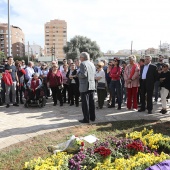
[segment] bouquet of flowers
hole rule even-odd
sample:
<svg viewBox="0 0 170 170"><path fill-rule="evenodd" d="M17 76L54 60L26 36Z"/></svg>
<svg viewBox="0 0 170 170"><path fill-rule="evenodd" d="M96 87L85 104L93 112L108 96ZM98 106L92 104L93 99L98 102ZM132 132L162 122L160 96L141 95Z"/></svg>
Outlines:
<svg viewBox="0 0 170 170"><path fill-rule="evenodd" d="M66 152L70 154L74 154L78 152L83 150L84 148L84 144L83 139L82 141L79 137L75 137L73 134L69 140L63 143L61 143L55 146L49 146L47 147L49 152L55 153L60 152Z"/></svg>

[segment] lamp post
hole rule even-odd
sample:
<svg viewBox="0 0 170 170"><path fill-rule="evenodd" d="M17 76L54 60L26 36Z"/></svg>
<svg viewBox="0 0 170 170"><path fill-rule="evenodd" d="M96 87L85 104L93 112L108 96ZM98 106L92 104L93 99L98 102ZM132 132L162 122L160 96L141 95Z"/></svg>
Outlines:
<svg viewBox="0 0 170 170"><path fill-rule="evenodd" d="M8 1L8 56L12 55L11 54L10 40L10 7L9 0Z"/></svg>

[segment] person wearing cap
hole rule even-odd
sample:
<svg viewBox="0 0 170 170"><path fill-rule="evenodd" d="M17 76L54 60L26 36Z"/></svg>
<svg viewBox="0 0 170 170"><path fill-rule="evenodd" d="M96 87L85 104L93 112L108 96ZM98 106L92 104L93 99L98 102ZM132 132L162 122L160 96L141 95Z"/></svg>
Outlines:
<svg viewBox="0 0 170 170"><path fill-rule="evenodd" d="M170 76L169 65L168 63L164 63L162 66L162 72L161 72L159 77L160 79L160 85L161 89L160 92L161 96L162 110L159 112L163 114L167 113L167 104L166 99L170 91Z"/></svg>
<svg viewBox="0 0 170 170"><path fill-rule="evenodd" d="M140 73L141 85L141 107L138 111L138 112L142 112L145 111L146 107L146 105L145 98L147 101L147 106L148 114L152 114L153 105L153 101L152 100L153 94L154 84L157 79L158 76L157 69L156 65L152 64L151 63L152 57L150 55L146 55L145 58L145 65L141 67Z"/></svg>
<svg viewBox="0 0 170 170"><path fill-rule="evenodd" d="M160 87L159 89L160 85L159 77L160 75L163 70L162 69L164 57L161 55L159 55L159 60L158 58L159 62L156 64L157 68L158 76L157 80L154 85L154 93L155 99L154 104L157 104L160 91Z"/></svg>
<svg viewBox="0 0 170 170"><path fill-rule="evenodd" d="M134 111L137 111L138 106L137 103L137 93L139 85L139 66L136 62L136 57L135 55L131 55L130 57L129 55L129 63L126 67L124 73L125 86L127 89L127 107L129 110L133 108ZM132 107L132 103L133 101L133 105Z"/></svg>
<svg viewBox="0 0 170 170"><path fill-rule="evenodd" d="M117 95L118 107L118 108L116 109L121 110L121 80L120 78L122 69L121 68L119 65L120 61L119 58L114 58L113 63L113 67L111 71L110 72L111 81L110 86L111 91L112 95L112 101L111 105L108 106L108 108L114 108L115 106L115 98Z"/></svg>
<svg viewBox="0 0 170 170"><path fill-rule="evenodd" d="M12 98L13 106L19 106L16 102L16 86L19 86L19 81L17 73L17 70L15 65L13 65L14 61L12 56L9 56L8 58L8 62L5 66L5 71L8 71L10 74L12 78L12 85L9 85L5 84L5 89L6 93L5 98L6 103L6 107L8 108L10 107L9 103L10 105L10 92L12 89Z"/></svg>

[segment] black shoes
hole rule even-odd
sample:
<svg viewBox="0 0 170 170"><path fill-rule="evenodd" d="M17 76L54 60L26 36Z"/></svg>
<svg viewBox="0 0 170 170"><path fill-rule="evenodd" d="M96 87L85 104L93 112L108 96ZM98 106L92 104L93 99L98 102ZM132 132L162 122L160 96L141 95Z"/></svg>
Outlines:
<svg viewBox="0 0 170 170"><path fill-rule="evenodd" d="M167 110L163 110L163 108L161 113L164 114L168 113L167 112Z"/></svg>
<svg viewBox="0 0 170 170"><path fill-rule="evenodd" d="M54 103L53 106L56 106L57 104L58 103Z"/></svg>
<svg viewBox="0 0 170 170"><path fill-rule="evenodd" d="M121 110L121 107L118 107L117 110Z"/></svg>
<svg viewBox="0 0 170 170"><path fill-rule="evenodd" d="M144 109L139 109L138 112L144 112L146 110Z"/></svg>
<svg viewBox="0 0 170 170"><path fill-rule="evenodd" d="M70 103L70 106L74 105L74 103Z"/></svg>
<svg viewBox="0 0 170 170"><path fill-rule="evenodd" d="M148 114L152 114L152 110L148 110Z"/></svg>
<svg viewBox="0 0 170 170"><path fill-rule="evenodd" d="M6 108L9 108L11 106L8 104L7 103Z"/></svg>
<svg viewBox="0 0 170 170"><path fill-rule="evenodd" d="M83 120L79 120L80 123L89 123L89 121L85 121L83 118Z"/></svg>
<svg viewBox="0 0 170 170"><path fill-rule="evenodd" d="M79 107L79 104L76 104L76 107Z"/></svg>
<svg viewBox="0 0 170 170"><path fill-rule="evenodd" d="M108 108L115 108L115 106L113 105L109 105Z"/></svg>
<svg viewBox="0 0 170 170"><path fill-rule="evenodd" d="M20 106L16 103L14 103L13 106Z"/></svg>

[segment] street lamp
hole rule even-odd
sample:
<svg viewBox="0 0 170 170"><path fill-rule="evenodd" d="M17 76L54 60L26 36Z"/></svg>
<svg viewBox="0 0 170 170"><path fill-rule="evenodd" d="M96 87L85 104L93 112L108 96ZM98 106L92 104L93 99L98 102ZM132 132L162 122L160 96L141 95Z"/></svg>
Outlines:
<svg viewBox="0 0 170 170"><path fill-rule="evenodd" d="M10 40L10 7L9 0L8 1L8 56L12 55L11 54Z"/></svg>

